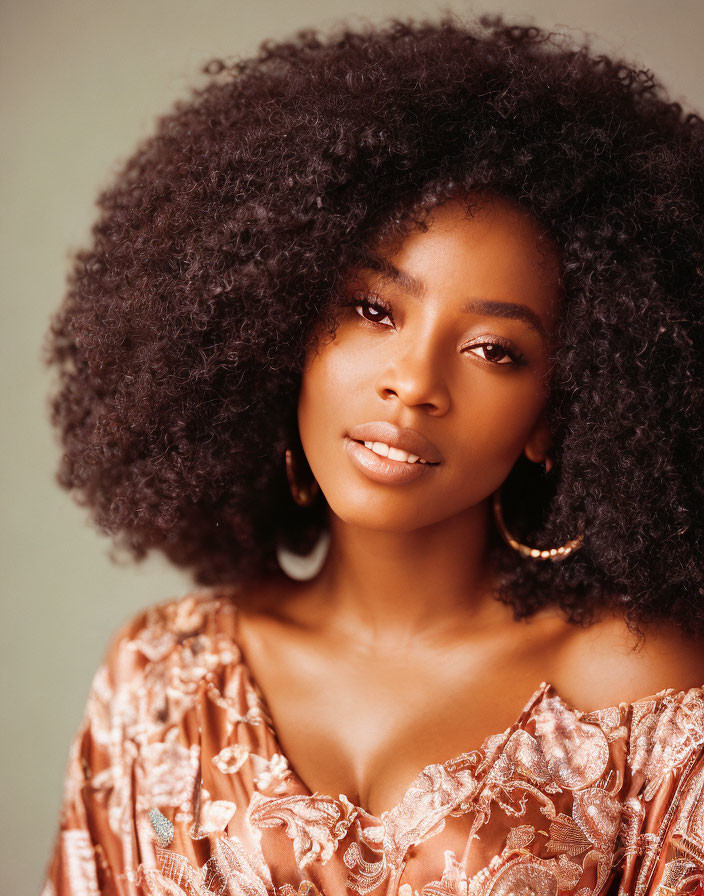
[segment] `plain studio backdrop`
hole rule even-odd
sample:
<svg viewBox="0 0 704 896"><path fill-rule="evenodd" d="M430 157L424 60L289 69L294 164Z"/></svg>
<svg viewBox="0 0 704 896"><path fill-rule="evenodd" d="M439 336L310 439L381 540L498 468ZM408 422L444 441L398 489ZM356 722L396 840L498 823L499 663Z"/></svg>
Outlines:
<svg viewBox="0 0 704 896"><path fill-rule="evenodd" d="M200 65L210 57L248 55L266 38L282 38L307 25L325 29L343 20L353 25L397 16L436 17L445 9L469 20L485 12L503 12L509 22L528 23L590 37L594 48L650 67L687 111L704 112L700 43L704 28L704 4L697 0L548 0L437 4L428 0L260 0L256 3L228 0L2 0L0 28L0 95L2 200L0 204L2 269L2 534L2 729L0 765L3 787L0 892L18 894L38 893L55 832L69 743L79 723L91 679L113 631L134 612L148 604L182 594L194 585L191 579L155 555L140 566L116 563L110 558L110 542L92 527L86 513L53 481L60 450L48 423L47 397L51 377L40 362L40 345L50 316L64 293L69 253L87 240L97 194L170 104L202 80Z"/></svg>

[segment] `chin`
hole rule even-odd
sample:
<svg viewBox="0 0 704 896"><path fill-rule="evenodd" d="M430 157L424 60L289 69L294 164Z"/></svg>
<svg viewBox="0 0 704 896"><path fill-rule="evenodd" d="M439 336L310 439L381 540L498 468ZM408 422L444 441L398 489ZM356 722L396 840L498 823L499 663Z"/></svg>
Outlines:
<svg viewBox="0 0 704 896"><path fill-rule="evenodd" d="M417 501L405 501L388 496L371 497L367 493L359 495L357 500L348 499L343 501L328 500L331 512L345 523L356 528L388 533L408 533L435 522L427 518L427 514L419 515Z"/></svg>

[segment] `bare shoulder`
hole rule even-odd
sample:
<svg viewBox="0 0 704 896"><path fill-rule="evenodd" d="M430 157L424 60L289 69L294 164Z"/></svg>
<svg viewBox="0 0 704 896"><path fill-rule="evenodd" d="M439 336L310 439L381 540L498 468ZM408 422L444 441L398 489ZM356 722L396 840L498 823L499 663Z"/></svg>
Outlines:
<svg viewBox="0 0 704 896"><path fill-rule="evenodd" d="M587 711L616 705L621 702L632 702L670 688L678 691L704 687L704 637L686 637L675 624L664 623L642 626L643 638L639 639L628 627L622 618L614 615L604 617L587 628L575 628L565 639L557 667L558 681L553 682L562 696L580 709Z"/></svg>
<svg viewBox="0 0 704 896"><path fill-rule="evenodd" d="M310 626L310 614L308 610L308 589L305 582L300 583L289 579L282 574L278 576L274 574L249 584L233 597L237 607L239 636L242 643L247 645L247 653L254 663L257 656L261 655L263 663L275 656L280 660L289 651L297 650L302 637Z"/></svg>
<svg viewBox="0 0 704 896"><path fill-rule="evenodd" d="M296 615L296 607L305 601L309 590L306 582L298 582L290 579L282 573L280 574L273 573L268 576L249 583L236 589L233 597L241 616L246 618L253 624L280 621Z"/></svg>

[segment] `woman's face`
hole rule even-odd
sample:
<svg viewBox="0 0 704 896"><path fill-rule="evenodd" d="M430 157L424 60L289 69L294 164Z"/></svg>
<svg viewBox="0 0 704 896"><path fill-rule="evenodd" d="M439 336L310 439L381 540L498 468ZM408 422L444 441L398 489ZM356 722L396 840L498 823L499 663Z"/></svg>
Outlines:
<svg viewBox="0 0 704 896"><path fill-rule="evenodd" d="M434 209L427 232L413 231L394 252L379 252L387 269L359 268L348 282L346 308L334 338L310 351L305 362L298 408L299 431L306 458L332 511L346 522L371 529L407 531L447 519L485 501L502 483L524 449L530 460L542 461L551 444L543 414L549 382L548 347L554 335L560 298L559 261L556 249L538 249L539 226L529 214L503 199L489 199L469 218L460 204L454 200ZM434 465L385 457L363 445L362 441L395 441L393 429L383 438L351 430L376 421L414 430L427 440L415 451Z"/></svg>

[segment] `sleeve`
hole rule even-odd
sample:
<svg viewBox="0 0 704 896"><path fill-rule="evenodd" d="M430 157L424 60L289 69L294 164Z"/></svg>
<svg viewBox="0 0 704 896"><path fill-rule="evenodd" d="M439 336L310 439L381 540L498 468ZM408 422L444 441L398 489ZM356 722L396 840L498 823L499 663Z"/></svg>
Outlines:
<svg viewBox="0 0 704 896"><path fill-rule="evenodd" d="M619 896L704 896L704 751L697 747L682 769L672 770L664 778L646 809L637 801L633 801L635 808L631 815L634 828L624 872L618 890Z"/></svg>
<svg viewBox="0 0 704 896"><path fill-rule="evenodd" d="M669 896L673 894L704 896L704 751L699 750L692 758L691 766L682 777L680 786L676 788L673 798L664 815L659 833L651 836L654 848L652 861L641 872L641 889L646 896Z"/></svg>
<svg viewBox="0 0 704 896"><path fill-rule="evenodd" d="M125 625L113 636L101 664L93 677L82 719L71 743L65 774L59 821L40 896L82 896L135 894L134 873L138 860L133 808L132 773L136 749L127 732L138 694L140 671L140 655L133 647L131 636L142 624L141 614Z"/></svg>

